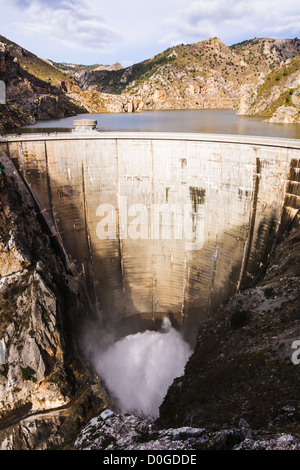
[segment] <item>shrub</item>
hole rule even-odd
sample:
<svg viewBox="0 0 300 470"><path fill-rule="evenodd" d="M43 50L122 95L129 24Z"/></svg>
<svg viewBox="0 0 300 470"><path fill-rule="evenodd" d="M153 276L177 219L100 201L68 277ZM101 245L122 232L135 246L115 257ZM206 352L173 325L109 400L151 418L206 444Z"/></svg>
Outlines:
<svg viewBox="0 0 300 470"><path fill-rule="evenodd" d="M22 376L24 381L26 380L30 380L35 373L35 371L31 368L28 366L25 368L21 368Z"/></svg>
<svg viewBox="0 0 300 470"><path fill-rule="evenodd" d="M266 287L264 290L264 296L268 299L272 298L273 296L274 298L275 293L274 289L271 285L270 287Z"/></svg>
<svg viewBox="0 0 300 470"><path fill-rule="evenodd" d="M237 329L247 325L248 324L250 319L249 316L248 312L247 312L243 310L238 310L232 313L230 320L230 324L233 329Z"/></svg>

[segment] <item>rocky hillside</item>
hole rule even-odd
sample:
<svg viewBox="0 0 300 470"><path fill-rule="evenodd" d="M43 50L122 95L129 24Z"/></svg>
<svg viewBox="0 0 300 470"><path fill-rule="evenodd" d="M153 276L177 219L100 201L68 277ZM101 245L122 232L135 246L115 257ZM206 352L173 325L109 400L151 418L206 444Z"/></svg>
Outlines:
<svg viewBox="0 0 300 470"><path fill-rule="evenodd" d="M38 120L65 117L83 112L139 112L145 110L226 108L237 109L240 114L263 114L273 122L299 122L298 92L300 39L275 39L262 38L250 40L228 47L217 38L213 38L193 44L174 46L149 59L124 69L119 63L109 66L95 64L90 66L56 62L40 59L33 54L0 35L0 78L7 84L8 106L0 105L0 130L32 123Z"/></svg>
<svg viewBox="0 0 300 470"><path fill-rule="evenodd" d="M115 71L92 71L86 74L82 86L84 90L91 89L107 93L127 94L143 101L144 109L223 108L238 108L242 87L246 85L251 87L269 73L294 57L300 52L300 40L255 39L247 41L228 47L217 38L212 38L195 44L175 46L147 60L129 67Z"/></svg>
<svg viewBox="0 0 300 470"><path fill-rule="evenodd" d="M276 123L277 122L289 123L293 122L300 123L300 54L294 58L287 60L283 65L260 79L255 86L246 85L242 87L241 94L241 100L239 110L239 114L256 115L266 116L270 122Z"/></svg>
<svg viewBox="0 0 300 470"><path fill-rule="evenodd" d="M102 93L93 89L85 91L81 88L86 76L92 70L109 72L122 69L121 64L117 63L111 66L99 65L88 66L63 63L61 64L39 58L30 52L0 35L0 80L5 81L7 93L7 106L0 105L0 133L24 125L33 124L38 120L57 119L82 113L113 112L127 112L140 111L144 108L141 100L132 98L125 94L121 96L113 94Z"/></svg>
<svg viewBox="0 0 300 470"><path fill-rule="evenodd" d="M83 82L85 75L91 72L98 71L114 71L119 70L124 68L118 61L114 64L110 65L103 65L99 64L87 65L79 64L65 63L67 62L60 63L49 60L44 60L48 63L64 73L66 73L71 76L74 77L80 81L82 78Z"/></svg>
<svg viewBox="0 0 300 470"><path fill-rule="evenodd" d="M110 93L102 93L92 89L84 91L74 91L67 94L67 96L80 106L85 108L90 113L96 113L107 112L111 113L134 112L141 112L144 108L144 103L141 98L130 96L127 94L118 95Z"/></svg>
<svg viewBox="0 0 300 470"><path fill-rule="evenodd" d="M271 432L290 432L300 435L300 395L300 365L292 362L293 342L300 339L300 230L299 226L288 233L274 251L264 277L253 287L242 291L234 295L227 304L220 307L217 313L200 327L195 350L187 364L184 376L175 380L169 390L160 410L159 426L163 428L169 427L188 426L207 427L213 431L223 427L236 426L241 416L256 430L263 429Z"/></svg>
<svg viewBox="0 0 300 470"><path fill-rule="evenodd" d="M58 118L79 114L87 110L74 103L66 94L69 91L80 91L75 79L60 71L23 48L1 36L0 37L0 80L4 81L6 85L7 101L7 106L0 105L0 130L5 130L22 125L35 123L38 120Z"/></svg>
<svg viewBox="0 0 300 470"><path fill-rule="evenodd" d="M0 159L0 347L1 351L0 378L0 447L18 449L51 447L76 435L82 425L96 413L101 411L109 403L105 392L98 379L90 369L82 355L76 341L76 333L87 310L79 283L69 269L67 261L57 242L51 235L41 215L37 215L37 208L10 160L2 153Z"/></svg>
<svg viewBox="0 0 300 470"><path fill-rule="evenodd" d="M78 450L136 450L151 451L166 450L170 451L199 450L300 450L300 440L288 434L273 435L269 434L260 435L254 433L249 425L242 417L239 421L238 427L211 432L203 428L198 428L187 426L178 428L158 429L155 424L147 419L132 415L117 415L110 410L106 410L98 416L92 419L77 437L72 448Z"/></svg>

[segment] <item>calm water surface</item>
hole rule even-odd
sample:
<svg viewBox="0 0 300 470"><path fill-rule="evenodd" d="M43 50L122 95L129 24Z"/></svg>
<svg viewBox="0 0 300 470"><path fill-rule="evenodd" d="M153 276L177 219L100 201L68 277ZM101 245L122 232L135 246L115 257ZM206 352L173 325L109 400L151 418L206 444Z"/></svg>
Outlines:
<svg viewBox="0 0 300 470"><path fill-rule="evenodd" d="M229 110L181 110L159 111L146 111L142 113L115 113L83 114L73 117L47 121L39 121L37 124L20 128L17 132L50 132L71 131L74 119L96 119L98 122L97 129L105 131L137 131L211 133L224 134L247 135L277 137L295 139L300 139L300 124L272 124L264 122L265 117L241 116L237 115L235 111Z"/></svg>

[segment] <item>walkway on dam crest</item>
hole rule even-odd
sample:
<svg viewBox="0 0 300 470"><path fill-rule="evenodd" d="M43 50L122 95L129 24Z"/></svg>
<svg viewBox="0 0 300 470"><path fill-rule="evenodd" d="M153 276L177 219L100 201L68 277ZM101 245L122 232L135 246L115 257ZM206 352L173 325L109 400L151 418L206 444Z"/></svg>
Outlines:
<svg viewBox="0 0 300 470"><path fill-rule="evenodd" d="M98 130L90 131L39 133L10 134L0 136L0 142L24 142L44 140L78 140L113 139L158 140L212 142L228 143L278 147L300 149L300 139L289 139L269 137L259 136L220 134L198 133L159 132L103 132Z"/></svg>

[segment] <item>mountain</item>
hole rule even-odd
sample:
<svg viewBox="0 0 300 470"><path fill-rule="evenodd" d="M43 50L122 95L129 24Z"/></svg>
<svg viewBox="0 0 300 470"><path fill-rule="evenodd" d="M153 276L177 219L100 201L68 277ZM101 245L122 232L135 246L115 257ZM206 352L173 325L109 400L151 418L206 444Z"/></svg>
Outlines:
<svg viewBox="0 0 300 470"><path fill-rule="evenodd" d="M171 47L149 59L125 68L119 63L111 65L89 65L61 63L39 58L35 55L0 35L0 77L7 85L8 106L0 106L0 129L7 129L33 123L37 120L59 118L78 114L84 112L94 113L101 112L139 112L145 110L227 108L237 110L239 114L263 115L272 122L299 122L299 65L300 39L276 39L264 38L248 40L228 47L217 37L192 44Z"/></svg>
<svg viewBox="0 0 300 470"><path fill-rule="evenodd" d="M128 112L141 110L141 100L130 98L125 94L121 96L117 95L104 93L94 90L83 91L80 85L86 74L90 70L105 71L109 73L123 68L120 63L109 66L96 64L90 66L62 63L58 63L40 58L13 42L0 35L0 80L5 81L7 94L7 106L0 105L0 131L5 131L25 125L34 123L38 120L43 120L61 118L69 116L74 116L81 113L112 112Z"/></svg>
<svg viewBox="0 0 300 470"><path fill-rule="evenodd" d="M23 48L0 35L0 79L4 81L6 85L7 100L8 104L6 107L2 105L0 115L0 127L4 130L22 125L34 123L37 120L59 118L78 114L86 111L86 109L74 103L66 94L67 91L73 91L80 90L75 79L68 75L60 71L54 67Z"/></svg>
<svg viewBox="0 0 300 470"><path fill-rule="evenodd" d="M300 287L300 230L298 225L287 232L272 254L264 277L250 288L238 292L209 319L201 325L198 334L196 347L185 368L184 375L174 381L168 392L160 409L159 425L163 428L186 425L214 429L220 426L226 428L237 425L240 417L244 418L255 430L263 429L267 432L286 432L299 435L299 402L300 368L292 359L293 351L293 341L299 337L300 329L299 301Z"/></svg>
<svg viewBox="0 0 300 470"><path fill-rule="evenodd" d="M269 117L269 122L283 122L287 123L292 122L300 123L300 54L294 58L287 60L282 66L274 70L259 81L254 87L244 86L241 91L241 100L239 110L239 114L256 115L260 115Z"/></svg>
<svg viewBox="0 0 300 470"><path fill-rule="evenodd" d="M78 64L68 63L64 62L60 63L49 60L43 59L48 63L56 68L62 72L74 77L77 79L81 79L87 72L100 71L111 71L120 70L124 68L118 61L114 64L110 65L104 65L98 64L90 65Z"/></svg>
<svg viewBox="0 0 300 470"><path fill-rule="evenodd" d="M263 78L284 65L300 53L300 39L255 39L247 41L228 47L217 38L212 38L207 40L193 44L175 46L147 60L129 67L115 71L90 71L85 74L85 78L81 85L84 90L91 89L106 93L126 94L130 97L143 100L144 109L225 108L239 109L241 96L246 85L250 89L260 83Z"/></svg>

